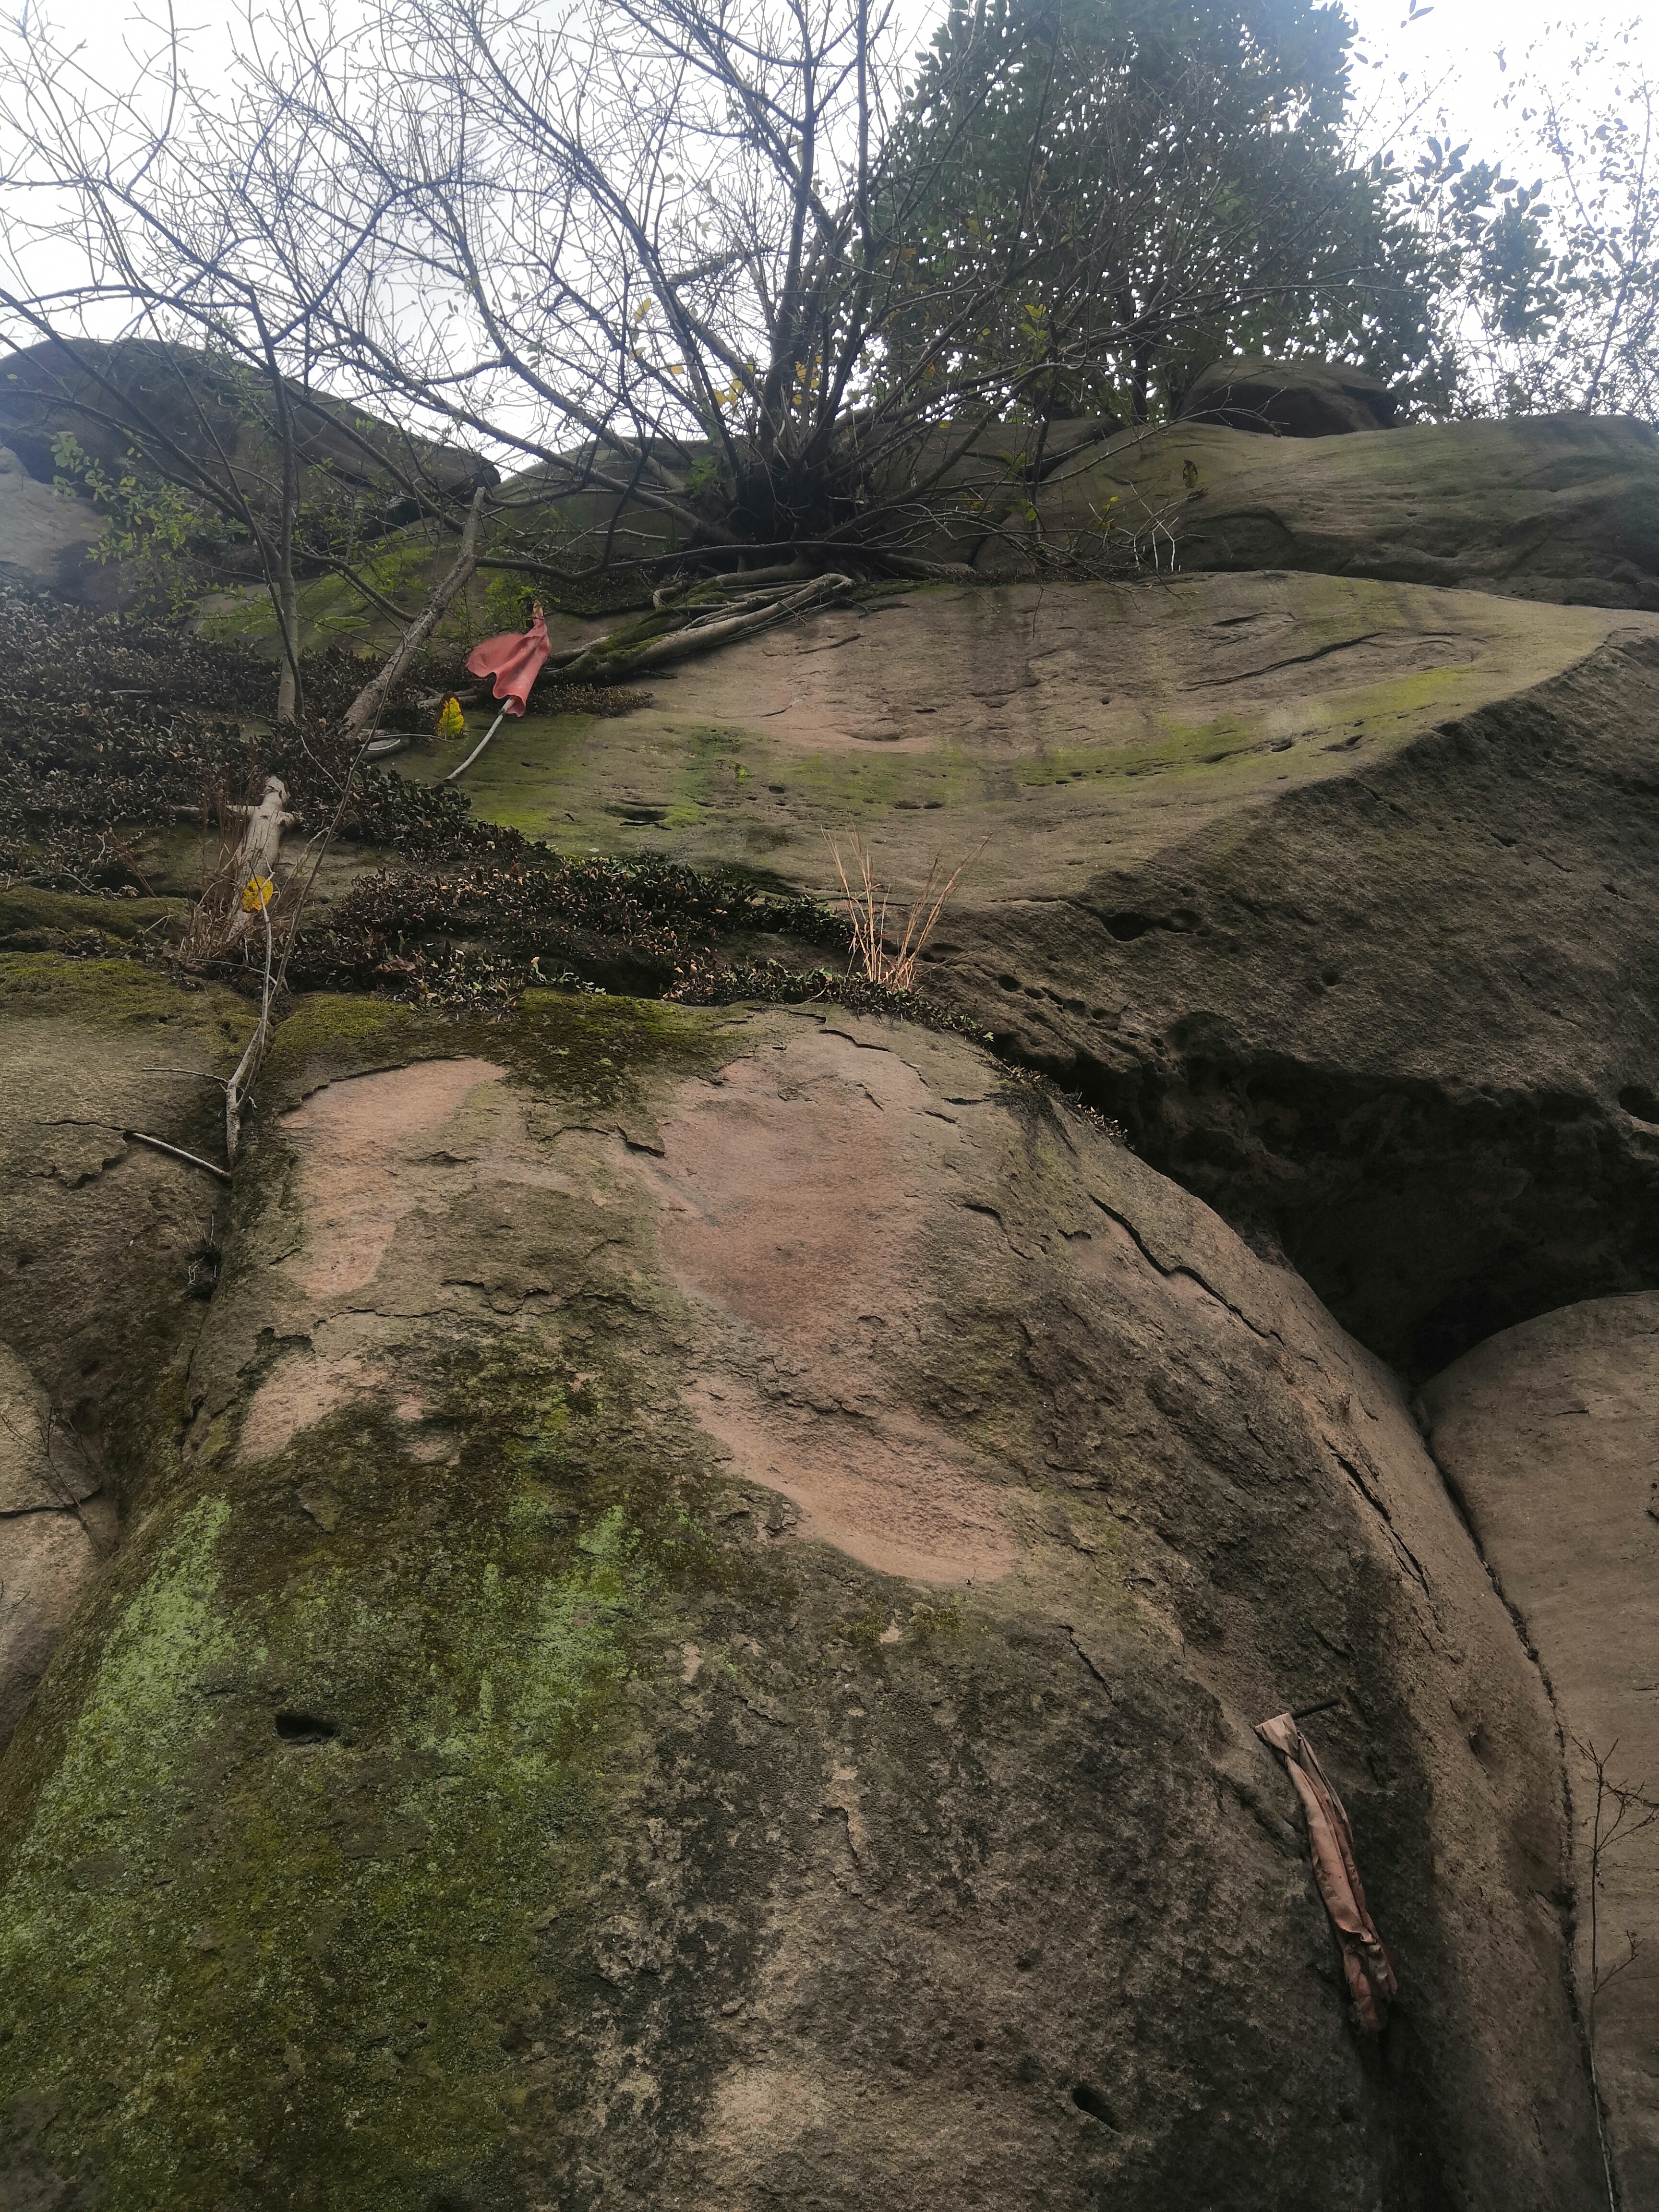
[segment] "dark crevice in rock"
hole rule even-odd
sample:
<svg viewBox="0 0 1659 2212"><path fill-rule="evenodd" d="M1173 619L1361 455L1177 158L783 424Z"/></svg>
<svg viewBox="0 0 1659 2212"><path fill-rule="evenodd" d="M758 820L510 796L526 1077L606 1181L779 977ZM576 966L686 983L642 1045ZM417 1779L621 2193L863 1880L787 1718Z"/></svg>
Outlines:
<svg viewBox="0 0 1659 2212"><path fill-rule="evenodd" d="M1243 1312L1213 1288L1197 1271L1185 1265L1169 1266L1159 1261L1131 1220L1095 1195L1092 1201L1099 1210L1124 1231L1149 1264L1165 1279L1183 1276L1260 1338L1267 1334Z"/></svg>
<svg viewBox="0 0 1659 2212"><path fill-rule="evenodd" d="M325 1718L299 1711L280 1710L274 1717L275 1734L283 1743L296 1745L314 1745L335 1740L338 1734L338 1725Z"/></svg>
<svg viewBox="0 0 1659 2212"><path fill-rule="evenodd" d="M1659 1284L1659 963L1640 915L1659 885L1659 813L1649 763L1659 714L1659 653L1647 637L1609 643L1552 682L1444 726L1367 769L1286 793L1250 821L1101 872L1066 902L956 910L927 987L944 1003L973 1013L1005 1061L1036 1070L1120 1125L1138 1155L1212 1206L1255 1247L1296 1268L1352 1334L1413 1382L1426 1378L1492 1333L1565 1304Z"/></svg>
<svg viewBox="0 0 1659 2212"><path fill-rule="evenodd" d="M1427 1596L1430 1593L1430 1585L1420 1562L1399 1534L1389 1510L1373 1485L1367 1481L1354 1462L1338 1451L1332 1454L1341 1470L1384 1525L1390 1545Z"/></svg>
<svg viewBox="0 0 1659 2212"><path fill-rule="evenodd" d="M1282 1060L1228 1064L1194 1056L1162 1079L1146 1067L1121 1073L1082 1060L1066 1074L1088 1103L1120 1123L1139 1156L1213 1206L1260 1249L1279 1255L1309 1282L1346 1328L1413 1382L1423 1381L1490 1334L1533 1316L1586 1297L1646 1288L1659 1279L1659 1158L1634 1145L1595 1096L1462 1094L1419 1079L1378 1083Z"/></svg>

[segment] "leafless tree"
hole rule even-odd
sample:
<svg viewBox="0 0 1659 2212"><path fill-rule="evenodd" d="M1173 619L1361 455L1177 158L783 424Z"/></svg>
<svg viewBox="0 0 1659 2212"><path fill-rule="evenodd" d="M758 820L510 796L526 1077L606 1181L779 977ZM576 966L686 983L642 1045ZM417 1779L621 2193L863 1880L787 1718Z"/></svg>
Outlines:
<svg viewBox="0 0 1659 2212"><path fill-rule="evenodd" d="M923 239L978 115L985 56L970 37L933 78L956 89L947 125L919 137L907 117L902 29L887 0L390 0L344 29L297 0L283 0L245 26L234 93L214 107L190 94L172 41L151 64L153 140L55 169L135 239L109 282L159 318L198 313L202 333L240 345L269 381L281 371L392 413L407 427L472 439L523 470L484 563L616 578L744 566L926 571L1002 532L1031 547L1033 481L1065 465L1100 425L1054 435L1053 405L1067 343L1134 350L1138 333L1206 329L1237 283L1238 258L1213 250L1244 222L1213 162L1182 159L1178 129L1128 148L1079 225L1043 164L1043 106L1019 121L1030 143L1014 151L1014 218L972 240ZM1135 227L1193 243L1148 295L1119 283L1107 319L1066 315L1068 297L1102 283ZM38 114L46 63L35 59L31 130L47 143ZM280 528L270 550L277 596L287 591ZM1104 143L1113 121L1097 98L1090 126Z"/></svg>
<svg viewBox="0 0 1659 2212"><path fill-rule="evenodd" d="M1109 421L1066 418L1066 395L1099 395L1098 359L1139 362L1133 415L1146 413L1146 360L1310 284L1313 263L1255 250L1262 220L1212 140L1225 106L1223 60L1194 57L1149 84L1133 71L985 113L1000 64L972 22L927 65L925 129L895 0L386 0L343 23L304 0L277 0L240 25L230 89L210 100L191 83L169 17L132 92L93 94L43 35L26 43L0 122L24 145L12 181L40 182L88 280L58 299L19 289L9 305L40 329L118 300L153 329L230 351L268 393L276 453L258 543L283 638L295 630L290 392L311 406L373 408L405 437L468 441L518 474L494 507L481 565L558 578L623 605L657 598L655 633L708 614L687 585L740 569L745 591L787 590L802 574L957 574L998 540L1025 563L1063 571L1133 560L1139 539L1109 514L1057 542L1045 537L1036 487L1084 463ZM1295 117L1273 112L1259 167L1284 169ZM701 628L706 641L776 617L776 602ZM981 190L997 200L997 220L939 216ZM1295 222L1323 220L1318 156ZM1353 196L1354 173L1331 173L1330 204ZM1326 252L1318 282L1340 287L1345 270ZM651 638L618 641L619 666Z"/></svg>
<svg viewBox="0 0 1659 2212"><path fill-rule="evenodd" d="M890 0L599 0L549 9L529 0L388 0L362 30L324 40L298 0L281 0L249 84L252 112L295 135L303 258L284 275L289 297L316 299L340 368L364 392L392 392L531 466L525 499L558 519L565 567L787 562L907 568L1007 528L1029 529L1032 480L1066 462L1081 440L1049 432L1066 333L1100 348L1103 290L1112 345L1133 352L1139 332L1200 331L1236 297L1240 262L1224 246L1246 224L1216 163L1183 155L1180 129L1164 116L1148 145L1143 93L1115 118L1136 134L1079 220L1043 153L1053 118L1042 104L1015 119L1011 219L972 238L941 239L933 216L984 104L987 56L970 37L933 75L953 95L945 125L920 135L907 112L902 33ZM1152 292L1105 282L1132 234L1187 241ZM1091 143L1109 143L1116 111L1093 100ZM1067 319L1067 302L1088 289L1095 312ZM359 240L345 283L331 280Z"/></svg>
<svg viewBox="0 0 1659 2212"><path fill-rule="evenodd" d="M361 532L341 527L358 491L370 486L380 505L401 498L405 514L434 512L459 530L477 469L393 432L318 387L319 312L350 270L324 271L295 234L284 182L293 137L255 117L242 95L221 108L191 82L184 43L170 13L107 82L91 55L68 49L27 11L13 28L0 78L0 341L9 356L9 411L33 403L92 438L106 433L139 463L247 541L271 601L280 654L278 720L301 711L299 592L302 570L342 574L366 602L396 618L403 613L366 574ZM282 278L305 262L313 289L297 294Z"/></svg>

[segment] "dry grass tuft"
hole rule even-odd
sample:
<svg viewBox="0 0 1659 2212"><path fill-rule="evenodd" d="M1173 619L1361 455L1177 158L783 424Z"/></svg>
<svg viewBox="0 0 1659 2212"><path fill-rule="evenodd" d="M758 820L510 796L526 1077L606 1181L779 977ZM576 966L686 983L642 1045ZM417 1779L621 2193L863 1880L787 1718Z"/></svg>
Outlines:
<svg viewBox="0 0 1659 2212"><path fill-rule="evenodd" d="M854 960L861 963L867 981L888 990L908 991L913 988L917 962L960 878L982 852L988 838L940 884L938 879L942 860L936 854L919 897L906 908L891 908L891 932L889 895L876 885L870 860L855 830L851 842L856 884L851 879L835 837L824 833L841 884L854 939ZM896 931L897 945L889 942Z"/></svg>
<svg viewBox="0 0 1659 2212"><path fill-rule="evenodd" d="M228 795L222 787L203 799L200 865L201 885L176 948L176 956L186 968L205 964L223 956L229 935L232 913L241 890L236 866L242 829L240 821L231 827Z"/></svg>

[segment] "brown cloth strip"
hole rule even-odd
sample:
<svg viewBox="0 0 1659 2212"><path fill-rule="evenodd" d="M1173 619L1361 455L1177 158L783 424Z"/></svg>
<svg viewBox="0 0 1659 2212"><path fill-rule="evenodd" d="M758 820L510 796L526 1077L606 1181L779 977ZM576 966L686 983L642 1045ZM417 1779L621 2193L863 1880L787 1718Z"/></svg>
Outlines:
<svg viewBox="0 0 1659 2212"><path fill-rule="evenodd" d="M1345 1809L1289 1711L1257 1724L1255 1733L1284 1758L1306 1820L1316 1881L1340 1944L1346 1976L1359 2027L1373 2033L1383 2027L1388 2001L1398 1991L1395 1967L1368 1911L1353 1854L1352 1828Z"/></svg>

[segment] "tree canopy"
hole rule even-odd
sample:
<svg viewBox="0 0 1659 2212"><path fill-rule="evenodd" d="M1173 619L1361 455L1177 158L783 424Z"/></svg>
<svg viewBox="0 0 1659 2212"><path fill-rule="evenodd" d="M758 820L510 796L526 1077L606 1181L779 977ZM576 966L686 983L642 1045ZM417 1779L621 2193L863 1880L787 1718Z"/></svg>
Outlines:
<svg viewBox="0 0 1659 2212"><path fill-rule="evenodd" d="M145 465L219 511L257 547L292 658L298 579L308 562L343 565L374 600L356 532L362 501L317 500L309 447L326 425L332 480L356 470L389 514L393 493L458 534L477 471L433 471L434 441L485 454L511 478L491 493L486 561L644 599L676 575L770 564L832 574L927 573L971 527L1062 572L1110 559L1109 527L1063 545L1030 532L1032 484L1057 465L1056 422L1156 424L1210 362L1243 353L1334 358L1382 376L1416 414L1536 405L1659 406L1650 88L1638 71L1601 112L1547 85L1531 111L1556 176L1549 197L1437 137L1413 167L1357 145L1353 28L1339 7L1300 0L955 0L925 54L911 58L890 0L387 0L337 21L299 0L271 0L248 18L228 83L204 89L169 17L144 64L112 87L30 13L0 35L0 340L67 345L76 375L98 382L88 337L131 336L228 363L257 439L191 477L155 422L105 385L98 403ZM30 276L43 241L57 258L50 287Z"/></svg>
<svg viewBox="0 0 1659 2212"><path fill-rule="evenodd" d="M1175 405L1197 372L1227 354L1312 351L1358 362L1393 380L1421 370L1432 342L1429 256L1422 236L1405 218L1383 163L1354 160L1348 138L1352 25L1338 8L1295 0L955 0L917 76L899 131L898 177L925 177L905 246L917 297L896 347L901 356L932 340L940 319L927 307L1024 247L1023 283L986 324L962 334L961 356L988 376L1001 369L1010 392L1040 411L1141 420Z"/></svg>
<svg viewBox="0 0 1659 2212"><path fill-rule="evenodd" d="M1520 142L1515 174L1453 141L1444 125L1425 134L1420 155L1402 179L1413 218L1439 257L1438 308L1448 364L1449 411L1513 414L1561 410L1624 413L1659 422L1659 84L1645 63L1636 25L1607 40L1574 40L1565 54L1547 44L1528 55L1502 106Z"/></svg>

